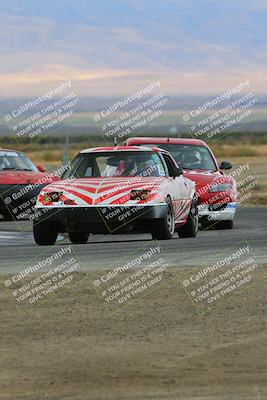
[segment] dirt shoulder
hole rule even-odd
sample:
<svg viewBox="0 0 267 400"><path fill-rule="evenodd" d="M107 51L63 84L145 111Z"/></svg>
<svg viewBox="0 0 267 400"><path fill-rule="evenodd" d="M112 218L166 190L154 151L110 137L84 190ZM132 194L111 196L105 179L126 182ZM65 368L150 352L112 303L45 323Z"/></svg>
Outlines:
<svg viewBox="0 0 267 400"><path fill-rule="evenodd" d="M267 398L267 354L266 325L267 315L266 280L260 280L257 284L206 310L193 305L183 287L177 283L174 272L168 272L166 284L159 289L140 299L113 316L108 312L102 300L88 283L89 272L78 285L71 285L69 289L60 291L58 296L37 307L33 306L26 314L18 310L6 289L1 291L1 358L0 399L63 399L88 400L101 399L105 400L134 399L189 399L230 400L249 399L262 400Z"/></svg>

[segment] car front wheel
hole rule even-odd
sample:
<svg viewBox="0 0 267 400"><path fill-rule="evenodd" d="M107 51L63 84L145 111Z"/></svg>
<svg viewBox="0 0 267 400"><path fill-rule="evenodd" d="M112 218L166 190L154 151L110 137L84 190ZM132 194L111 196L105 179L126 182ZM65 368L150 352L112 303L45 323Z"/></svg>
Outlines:
<svg viewBox="0 0 267 400"><path fill-rule="evenodd" d="M198 204L196 195L192 198L192 202L190 210L187 219L187 221L184 225L177 229L179 237L182 238L196 237L198 229L199 220L198 209Z"/></svg>
<svg viewBox="0 0 267 400"><path fill-rule="evenodd" d="M174 233L175 229L175 217L172 203L169 197L167 200L167 211L165 217L159 221L157 223L155 227L153 232L151 232L152 238L155 239L162 240L166 240L171 239Z"/></svg>
<svg viewBox="0 0 267 400"><path fill-rule="evenodd" d="M69 238L72 243L77 244L83 244L87 243L89 237L89 233L79 232L70 232L69 234Z"/></svg>
<svg viewBox="0 0 267 400"><path fill-rule="evenodd" d="M35 222L33 225L33 233L36 244L41 245L54 245L56 241L58 234L58 232L54 223L50 222Z"/></svg>

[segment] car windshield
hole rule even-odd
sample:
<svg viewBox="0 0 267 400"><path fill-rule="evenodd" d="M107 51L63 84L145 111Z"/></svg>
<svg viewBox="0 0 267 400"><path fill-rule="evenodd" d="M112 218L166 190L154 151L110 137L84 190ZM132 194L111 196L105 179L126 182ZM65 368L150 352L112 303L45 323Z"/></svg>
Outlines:
<svg viewBox="0 0 267 400"><path fill-rule="evenodd" d="M80 178L103 177L113 177L140 176L144 177L155 176L165 176L166 174L160 157L157 152L147 151L126 151L116 152L113 151L109 152L101 152L81 153L73 160L69 169L63 174L62 178Z"/></svg>
<svg viewBox="0 0 267 400"><path fill-rule="evenodd" d="M15 152L13 151L6 151L0 150L0 171L10 170L23 171L36 171L37 173L38 169L35 166L24 154Z"/></svg>
<svg viewBox="0 0 267 400"><path fill-rule="evenodd" d="M194 169L203 170L217 170L215 163L211 154L208 148L204 146L191 145L175 144L160 144L155 143L153 144L143 144L140 146L148 146L161 148L166 150L170 152L175 160L182 165L183 169L194 170Z"/></svg>

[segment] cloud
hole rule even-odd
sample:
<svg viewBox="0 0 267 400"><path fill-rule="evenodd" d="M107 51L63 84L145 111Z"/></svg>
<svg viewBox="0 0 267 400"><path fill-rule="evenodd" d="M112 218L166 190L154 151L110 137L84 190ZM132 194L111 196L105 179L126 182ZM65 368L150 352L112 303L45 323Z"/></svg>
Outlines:
<svg viewBox="0 0 267 400"><path fill-rule="evenodd" d="M258 0L249 5L239 0L232 7L230 0L213 6L210 0L201 1L193 0L184 1L168 0L166 4L157 0L145 2L141 0L122 1L114 0L115 11L109 7L110 19L106 14L100 18L102 8L95 5L88 6L88 2L79 0L78 7L67 1L75 14L73 18L69 9L60 7L66 1L42 3L40 11L27 0L28 8L19 6L19 2L13 0L14 8L0 5L6 13L1 14L0 43L0 71L1 97L8 97L40 94L63 80L71 80L75 89L82 95L118 95L131 93L151 81L159 79L164 90L171 94L208 94L217 93L230 88L243 78L251 81L256 92L264 92L267 60L266 44L264 40L258 41L266 27L265 21L254 18L253 10L267 7L267 0ZM92 13L84 13L90 7ZM222 13L222 9L228 12Z"/></svg>
<svg viewBox="0 0 267 400"><path fill-rule="evenodd" d="M76 68L58 64L56 65L48 65L20 72L0 74L1 98L8 98L41 95L61 82L66 80L70 80L72 84L72 89L78 96L102 96L127 95L139 90L151 82L159 80L161 84L161 90L170 95L214 95L221 93L234 87L241 81L248 79L251 85L250 90L260 93L264 93L267 82L267 70L250 71L242 70L230 70L222 72L207 71L203 72L181 72L169 69L156 71L138 70L129 70L101 69L93 70Z"/></svg>

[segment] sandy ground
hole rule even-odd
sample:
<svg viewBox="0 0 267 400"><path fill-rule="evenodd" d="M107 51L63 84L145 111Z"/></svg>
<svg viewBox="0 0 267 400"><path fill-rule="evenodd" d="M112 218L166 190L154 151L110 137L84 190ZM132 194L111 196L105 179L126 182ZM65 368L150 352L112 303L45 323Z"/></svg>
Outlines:
<svg viewBox="0 0 267 400"><path fill-rule="evenodd" d="M167 271L165 285L115 314L110 314L102 300L88 283L89 273L76 286L72 285L45 303L25 309L15 306L8 289L1 289L1 358L0 399L52 399L93 399L113 400L128 399L187 399L263 400L267 398L267 350L266 329L267 315L266 280L262 279L255 285L208 309L194 306L183 288L177 281L173 272Z"/></svg>

